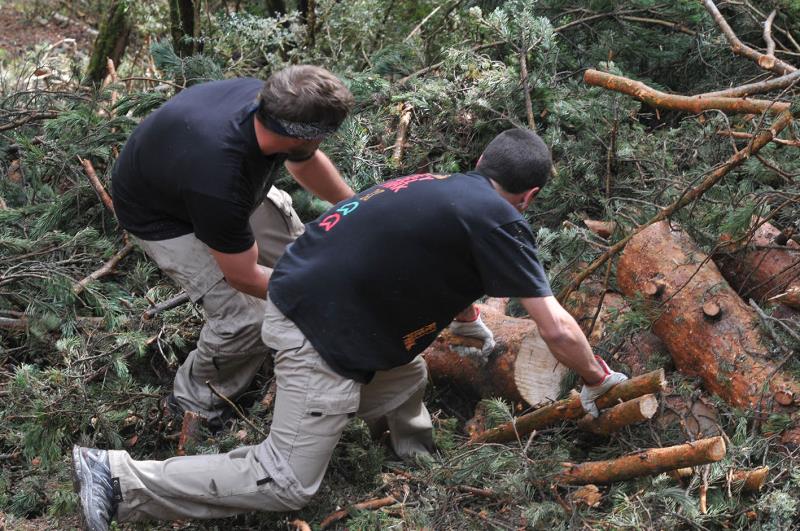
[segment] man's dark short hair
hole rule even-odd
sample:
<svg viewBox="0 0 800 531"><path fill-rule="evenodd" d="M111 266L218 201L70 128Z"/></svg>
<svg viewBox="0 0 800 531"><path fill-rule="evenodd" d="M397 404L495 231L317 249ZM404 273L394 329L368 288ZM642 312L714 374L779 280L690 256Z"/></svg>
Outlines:
<svg viewBox="0 0 800 531"><path fill-rule="evenodd" d="M294 124L309 124L328 133L336 130L347 116L354 104L354 99L350 91L339 79L326 69L311 65L297 65L288 67L272 74L265 82L259 95L257 115L262 124L268 127L276 122Z"/></svg>
<svg viewBox="0 0 800 531"><path fill-rule="evenodd" d="M481 174L494 180L506 191L510 193L521 193L536 187L544 187L552 170L552 160L549 148L537 134L528 129L514 128L505 131L496 136L486 147L476 168Z"/></svg>

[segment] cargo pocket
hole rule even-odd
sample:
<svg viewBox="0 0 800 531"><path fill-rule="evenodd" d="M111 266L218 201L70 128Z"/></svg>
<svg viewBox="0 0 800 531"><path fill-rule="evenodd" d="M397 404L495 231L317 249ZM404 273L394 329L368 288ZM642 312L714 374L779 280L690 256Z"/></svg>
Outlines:
<svg viewBox="0 0 800 531"><path fill-rule="evenodd" d="M360 396L358 392L339 396L330 396L326 397L314 396L308 396L303 419L301 423L301 432L319 436L334 436L338 439L348 420L355 417L358 408Z"/></svg>
<svg viewBox="0 0 800 531"><path fill-rule="evenodd" d="M298 348L302 346L306 340L306 338L293 322L283 315L270 299L267 299L261 330L261 339L266 346L279 352Z"/></svg>

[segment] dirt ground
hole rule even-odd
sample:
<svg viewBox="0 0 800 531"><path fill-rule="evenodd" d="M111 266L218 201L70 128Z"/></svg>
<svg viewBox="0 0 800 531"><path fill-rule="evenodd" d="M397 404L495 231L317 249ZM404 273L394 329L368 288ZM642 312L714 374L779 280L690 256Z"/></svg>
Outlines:
<svg viewBox="0 0 800 531"><path fill-rule="evenodd" d="M44 44L55 44L66 38L75 39L77 48L81 50L90 50L94 40L86 24L76 20L71 20L65 23L60 22L53 17L53 13L40 12L36 14L24 11L17 2L0 2L0 61L17 57L24 53Z"/></svg>

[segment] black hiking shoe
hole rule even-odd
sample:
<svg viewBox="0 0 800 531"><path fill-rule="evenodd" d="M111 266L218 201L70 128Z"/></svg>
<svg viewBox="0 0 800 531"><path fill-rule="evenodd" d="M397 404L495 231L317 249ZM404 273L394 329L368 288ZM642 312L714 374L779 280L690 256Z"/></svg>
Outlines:
<svg viewBox="0 0 800 531"><path fill-rule="evenodd" d="M72 450L72 470L74 490L79 494L80 500L79 506L82 528L87 531L108 531L110 523L116 512L117 505L114 499L111 474L107 450L80 447L75 445Z"/></svg>

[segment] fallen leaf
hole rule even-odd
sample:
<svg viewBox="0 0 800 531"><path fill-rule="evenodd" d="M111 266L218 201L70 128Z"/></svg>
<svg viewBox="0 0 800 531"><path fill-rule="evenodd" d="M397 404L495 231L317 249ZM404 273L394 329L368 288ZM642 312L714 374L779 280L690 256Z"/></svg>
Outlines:
<svg viewBox="0 0 800 531"><path fill-rule="evenodd" d="M589 507L595 507L599 506L602 499L602 494L599 490L598 487L592 484L588 484L574 491L570 496L571 501L576 505L583 504Z"/></svg>

